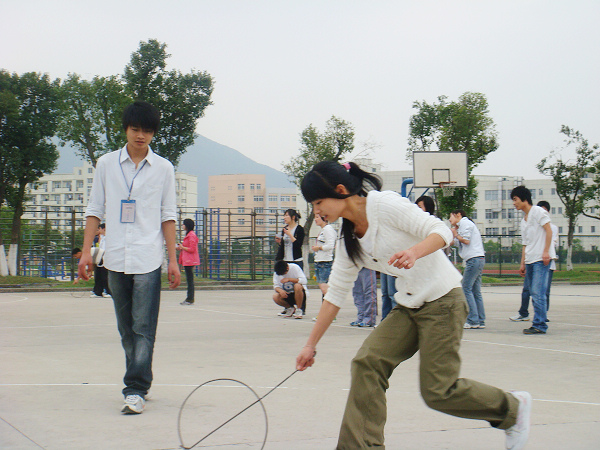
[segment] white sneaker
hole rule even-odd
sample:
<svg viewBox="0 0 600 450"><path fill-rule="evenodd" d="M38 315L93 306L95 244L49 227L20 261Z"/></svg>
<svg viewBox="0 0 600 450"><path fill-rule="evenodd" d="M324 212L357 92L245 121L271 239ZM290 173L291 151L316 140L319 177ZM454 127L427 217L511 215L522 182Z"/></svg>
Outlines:
<svg viewBox="0 0 600 450"><path fill-rule="evenodd" d="M104 298L101 296L97 295L94 293L93 292L90 296L90 298Z"/></svg>
<svg viewBox="0 0 600 450"><path fill-rule="evenodd" d="M530 320L528 316L526 317L519 314L517 314L517 315L509 317L510 320L513 321L517 322L518 321L528 321Z"/></svg>
<svg viewBox="0 0 600 450"><path fill-rule="evenodd" d="M140 414L144 411L145 401L140 395L135 394L133 395L127 395L125 399L124 405L121 410L122 413L127 414Z"/></svg>
<svg viewBox="0 0 600 450"><path fill-rule="evenodd" d="M105 292L103 292L102 297L107 298L111 298L113 297L109 294Z"/></svg>
<svg viewBox="0 0 600 450"><path fill-rule="evenodd" d="M464 324L463 328L466 329L479 329L480 327L481 326L477 324L475 325L469 324L468 322Z"/></svg>
<svg viewBox="0 0 600 450"><path fill-rule="evenodd" d="M303 317L303 313L301 309L300 308L296 308L295 313L294 311L293 317L296 319L302 319Z"/></svg>
<svg viewBox="0 0 600 450"><path fill-rule="evenodd" d="M283 317L291 317L293 314L295 310L295 308L293 307L288 307L278 314L278 316Z"/></svg>
<svg viewBox="0 0 600 450"><path fill-rule="evenodd" d="M519 400L519 404L516 424L505 431L506 435L506 450L518 450L523 449L528 439L530 428L530 419L532 403L532 397L528 392L522 391L515 391L509 393Z"/></svg>

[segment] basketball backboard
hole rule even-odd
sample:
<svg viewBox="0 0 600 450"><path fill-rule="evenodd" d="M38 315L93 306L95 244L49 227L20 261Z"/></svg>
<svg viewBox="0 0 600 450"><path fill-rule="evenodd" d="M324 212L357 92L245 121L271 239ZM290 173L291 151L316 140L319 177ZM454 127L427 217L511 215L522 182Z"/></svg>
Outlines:
<svg viewBox="0 0 600 450"><path fill-rule="evenodd" d="M467 173L467 152L437 151L415 151L413 154L413 186L416 188L439 188L441 183L446 183L450 182L455 183L455 187L467 187L468 180Z"/></svg>

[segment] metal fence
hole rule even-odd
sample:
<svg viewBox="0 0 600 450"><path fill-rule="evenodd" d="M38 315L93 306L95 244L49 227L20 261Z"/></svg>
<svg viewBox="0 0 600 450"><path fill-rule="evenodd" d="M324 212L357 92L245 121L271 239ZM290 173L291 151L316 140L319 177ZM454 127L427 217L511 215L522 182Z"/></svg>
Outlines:
<svg viewBox="0 0 600 450"><path fill-rule="evenodd" d="M280 231L283 224L281 213L269 214L254 210L197 208L178 210L178 243L183 239L181 225L186 217L194 220L199 241L200 265L195 268L197 276L217 280L262 280L271 278L274 258L277 248L274 238ZM22 220L18 259L18 275L66 279L72 279L77 269L77 261L71 257L73 248L83 246L83 209L28 207ZM520 264L521 252L520 235L482 235L486 249L485 275L502 277L507 276L516 276ZM573 263L582 266L600 263L600 236L588 235L575 235L576 244L572 257ZM10 241L12 212L3 208L0 212L0 227L5 245ZM557 269L565 269L567 250L567 236L561 234L559 242ZM449 257L457 265L462 265L456 249L452 248Z"/></svg>

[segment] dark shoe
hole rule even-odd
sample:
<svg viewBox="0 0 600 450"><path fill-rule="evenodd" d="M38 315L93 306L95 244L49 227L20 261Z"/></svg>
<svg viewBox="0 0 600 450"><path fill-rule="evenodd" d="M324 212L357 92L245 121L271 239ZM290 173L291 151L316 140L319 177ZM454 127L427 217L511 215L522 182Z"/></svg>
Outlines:
<svg viewBox="0 0 600 450"><path fill-rule="evenodd" d="M523 334L529 335L540 334L546 334L546 332L541 330L534 327L529 327L531 328L525 329L523 330Z"/></svg>

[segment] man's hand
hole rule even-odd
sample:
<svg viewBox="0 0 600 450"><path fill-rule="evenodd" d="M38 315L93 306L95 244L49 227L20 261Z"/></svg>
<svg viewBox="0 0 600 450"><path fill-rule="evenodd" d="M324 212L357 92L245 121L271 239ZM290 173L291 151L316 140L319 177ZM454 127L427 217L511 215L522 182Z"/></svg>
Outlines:
<svg viewBox="0 0 600 450"><path fill-rule="evenodd" d="M283 289L279 288L278 288L274 290L276 290L276 291L283 299L288 298L288 294Z"/></svg>
<svg viewBox="0 0 600 450"><path fill-rule="evenodd" d="M545 266L549 264L551 260L549 254L549 252L545 251L544 251L542 256L542 260Z"/></svg>
<svg viewBox="0 0 600 450"><path fill-rule="evenodd" d="M92 257L90 251L83 253L79 261L78 266L78 278L86 281L90 279L90 276L93 271L93 262Z"/></svg>
<svg viewBox="0 0 600 450"><path fill-rule="evenodd" d="M526 268L525 264L521 263L519 270L519 275L523 277L525 276L526 272Z"/></svg>
<svg viewBox="0 0 600 450"><path fill-rule="evenodd" d="M304 371L307 368L312 366L315 362L314 358L316 354L316 350L314 347L306 346L301 349L301 351L297 357L296 364L297 364L296 369L300 371Z"/></svg>
<svg viewBox="0 0 600 450"><path fill-rule="evenodd" d="M180 284L181 280L181 276L178 264L174 261L170 261L168 267L168 277L169 285L170 289L176 289Z"/></svg>

